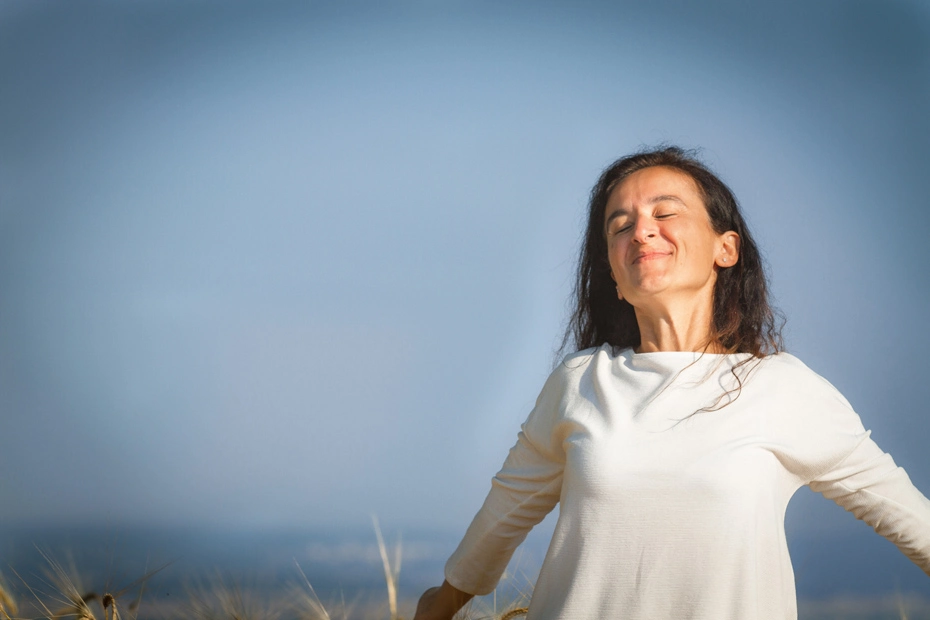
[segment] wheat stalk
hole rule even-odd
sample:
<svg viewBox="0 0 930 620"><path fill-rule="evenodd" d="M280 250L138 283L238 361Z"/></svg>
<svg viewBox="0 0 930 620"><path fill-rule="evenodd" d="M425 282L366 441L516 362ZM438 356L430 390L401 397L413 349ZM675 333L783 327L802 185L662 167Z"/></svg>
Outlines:
<svg viewBox="0 0 930 620"><path fill-rule="evenodd" d="M68 568L52 556L49 551L35 547L47 564L44 571L45 577L40 579L47 590L31 587L14 569L14 572L35 600L38 607L49 620L99 620L91 606L95 601L102 614L102 620L122 620L121 606L127 613L129 620L137 620L135 612L139 605L146 580L165 568L167 564L155 570L147 572L142 576L118 591L112 591L107 584L102 597L92 591L86 590L82 587L73 559L69 557ZM139 585L139 596L127 607L119 605L119 598ZM9 611L16 614L16 610L2 609L1 619L12 620ZM0 608L9 607L1 603Z"/></svg>
<svg viewBox="0 0 930 620"><path fill-rule="evenodd" d="M393 568L388 557L388 552L384 542L380 527L376 516L372 514L372 519L384 570L387 585L388 599L391 620L401 620L397 613L397 583L400 571L401 557L401 546L399 541L395 549L395 558Z"/></svg>
<svg viewBox="0 0 930 620"><path fill-rule="evenodd" d="M900 620L908 620L903 598L901 594L900 589L897 589L896 594L896 605L900 616Z"/></svg>
<svg viewBox="0 0 930 620"><path fill-rule="evenodd" d="M11 614L16 615L18 612L18 607L14 598L1 573L0 574L0 614L7 620L12 620Z"/></svg>
<svg viewBox="0 0 930 620"><path fill-rule="evenodd" d="M311 614L310 618L321 618L324 620L331 620L331 618L299 564L295 558L294 562L309 592L309 595L301 589L298 600L301 604L300 606L309 610ZM345 606L343 603L343 609L345 614Z"/></svg>

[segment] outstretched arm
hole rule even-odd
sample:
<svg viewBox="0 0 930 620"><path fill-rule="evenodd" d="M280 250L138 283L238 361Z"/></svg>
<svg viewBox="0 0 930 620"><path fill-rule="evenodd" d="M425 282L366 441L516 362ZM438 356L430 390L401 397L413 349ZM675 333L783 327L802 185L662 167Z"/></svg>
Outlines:
<svg viewBox="0 0 930 620"><path fill-rule="evenodd" d="M881 450L868 436L840 463L810 483L810 488L833 500L848 511L874 528L876 532L893 542L899 549L926 573L930 576L930 501L912 483L905 471L894 463L891 456Z"/></svg>
<svg viewBox="0 0 930 620"><path fill-rule="evenodd" d="M472 521L461 542L446 564L444 572L446 580L477 595L484 595L493 591L518 545L523 541L529 531L556 506L560 498L565 458L563 439L567 426L562 415L562 400L566 393L566 379L573 370L560 365L550 376L499 472L492 479L491 489L483 505Z"/></svg>

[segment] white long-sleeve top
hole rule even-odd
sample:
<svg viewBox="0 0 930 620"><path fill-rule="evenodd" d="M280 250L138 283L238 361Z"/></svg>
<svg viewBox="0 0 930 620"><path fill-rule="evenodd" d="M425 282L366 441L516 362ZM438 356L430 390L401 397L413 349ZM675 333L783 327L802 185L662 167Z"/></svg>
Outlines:
<svg viewBox="0 0 930 620"><path fill-rule="evenodd" d="M719 399L736 385L731 369L749 355L719 355L684 352L635 353L604 346L568 356L549 377L500 472L494 477L489 495L445 569L446 580L464 592L483 594L493 591L512 554L531 528L559 503L559 519L532 596L529 619L718 620L793 620L797 618L794 578L784 531L784 515L790 497L806 484L868 523L930 575L930 502L915 488L905 472L870 439L857 414L835 388L792 355L781 353L739 367L743 388Z"/></svg>

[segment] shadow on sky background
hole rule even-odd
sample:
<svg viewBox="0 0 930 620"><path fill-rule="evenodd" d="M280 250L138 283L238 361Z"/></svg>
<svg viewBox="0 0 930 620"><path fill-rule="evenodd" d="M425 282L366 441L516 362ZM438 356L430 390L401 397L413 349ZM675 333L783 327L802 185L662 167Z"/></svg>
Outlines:
<svg viewBox="0 0 930 620"><path fill-rule="evenodd" d="M920 2L818 2L746 7L733 3L431 3L371 4L150 2L5 2L0 7L0 528L9 542L23 524L187 527L365 529L372 511L392 530L447 533L446 556L474 514L556 358L587 192L604 165L646 143L695 145L738 195L770 264L774 292L788 319L788 348L838 387L920 488L930 493L926 364L930 213L926 187L930 141L930 10ZM804 490L792 503L787 524L798 554L832 558L837 584L874 570L930 593L919 570L842 510Z"/></svg>

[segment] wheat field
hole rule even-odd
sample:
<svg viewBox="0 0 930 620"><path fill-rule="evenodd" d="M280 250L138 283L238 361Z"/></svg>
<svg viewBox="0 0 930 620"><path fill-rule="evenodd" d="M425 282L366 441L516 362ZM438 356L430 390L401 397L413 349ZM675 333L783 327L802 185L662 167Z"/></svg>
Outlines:
<svg viewBox="0 0 930 620"><path fill-rule="evenodd" d="M416 606L416 598L401 596L400 579L403 555L400 543L388 548L376 519L373 524L383 573L383 588L379 594L368 596L340 593L319 596L301 565L294 559L291 576L271 585L236 578L220 570L183 579L185 586L173 596L153 596L148 586L152 580L174 568L168 563L122 579L94 580L71 560L63 559L50 551L37 548L42 567L41 571L22 574L13 566L0 573L0 620L174 620L412 620ZM899 593L877 598L849 596L817 601L799 600L799 620L930 620L930 599ZM507 573L496 591L491 595L475 598L456 616L456 620L514 620L525 616L532 591L532 576L516 570Z"/></svg>

